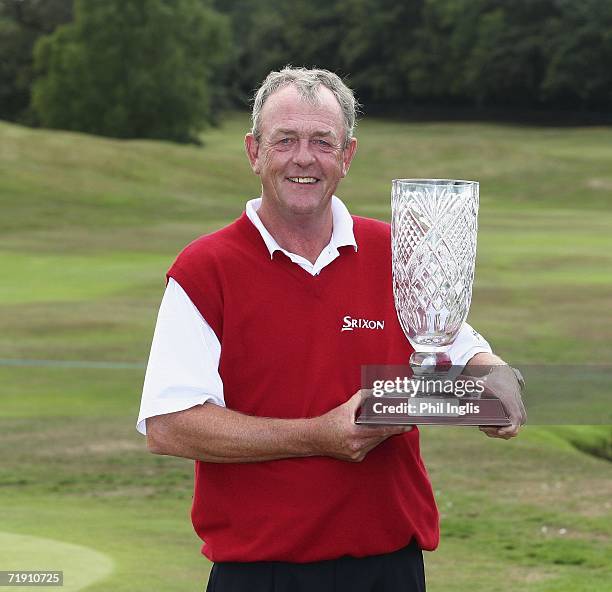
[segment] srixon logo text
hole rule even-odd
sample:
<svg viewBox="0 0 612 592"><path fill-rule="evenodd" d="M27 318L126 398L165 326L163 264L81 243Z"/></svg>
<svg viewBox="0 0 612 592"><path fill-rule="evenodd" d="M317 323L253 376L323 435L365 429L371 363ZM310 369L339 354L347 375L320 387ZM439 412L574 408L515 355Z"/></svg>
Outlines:
<svg viewBox="0 0 612 592"><path fill-rule="evenodd" d="M356 329L384 330L384 321L378 320L373 320L358 318L353 318L350 316L345 316L343 319L343 323L341 331L352 331Z"/></svg>

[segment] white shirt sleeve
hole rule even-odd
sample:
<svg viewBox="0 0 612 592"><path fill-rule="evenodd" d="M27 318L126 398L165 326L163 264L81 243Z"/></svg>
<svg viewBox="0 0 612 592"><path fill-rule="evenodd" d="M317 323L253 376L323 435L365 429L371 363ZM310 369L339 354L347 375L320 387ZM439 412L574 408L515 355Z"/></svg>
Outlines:
<svg viewBox="0 0 612 592"><path fill-rule="evenodd" d="M487 341L465 321L457 337L449 349L448 354L451 359L453 365L464 367L471 358L478 353L492 353L492 349Z"/></svg>
<svg viewBox="0 0 612 592"><path fill-rule="evenodd" d="M179 284L174 279L170 278L163 297L158 316L145 377L137 428L140 433L146 434L146 419L153 416L184 410L209 401L221 406L225 406L222 381L218 370L221 347L217 336Z"/></svg>

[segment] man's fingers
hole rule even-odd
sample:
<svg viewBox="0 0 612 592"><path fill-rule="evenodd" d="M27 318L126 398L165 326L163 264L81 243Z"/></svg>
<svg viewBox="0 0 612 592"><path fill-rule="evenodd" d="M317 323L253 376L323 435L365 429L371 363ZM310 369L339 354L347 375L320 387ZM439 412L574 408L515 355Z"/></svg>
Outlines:
<svg viewBox="0 0 612 592"><path fill-rule="evenodd" d="M370 395L371 395L372 391L371 389L361 389L354 394L347 402L346 404L350 412L355 413L357 410Z"/></svg>
<svg viewBox="0 0 612 592"><path fill-rule="evenodd" d="M519 371L510 367L506 364L492 366L488 374L482 379L485 389L485 393L495 396L501 401L513 424L520 426L526 424L527 416L521 394L524 386L524 381ZM504 431L501 435L507 435L510 431Z"/></svg>
<svg viewBox="0 0 612 592"><path fill-rule="evenodd" d="M508 407L507 410L509 417L513 425L517 425L520 426L525 424L527 417L525 407L519 395L516 399L508 401L506 403Z"/></svg>
<svg viewBox="0 0 612 592"><path fill-rule="evenodd" d="M513 425L501 427L489 426L479 426L480 431L484 432L488 437L496 438L509 439L516 436L520 429L519 425L511 424Z"/></svg>
<svg viewBox="0 0 612 592"><path fill-rule="evenodd" d="M499 429L498 433L503 436L509 435L508 436L512 437L518 434L520 427L519 423L514 423L509 426L505 426Z"/></svg>
<svg viewBox="0 0 612 592"><path fill-rule="evenodd" d="M395 435L398 435L410 431L415 427L412 425L388 426L366 425L357 425L356 427L364 437L368 438L381 439Z"/></svg>
<svg viewBox="0 0 612 592"><path fill-rule="evenodd" d="M495 428L480 426L479 429L481 431L490 437L494 437L497 433L497 428Z"/></svg>
<svg viewBox="0 0 612 592"><path fill-rule="evenodd" d="M381 435L389 437L390 436L405 433L412 430L415 427L411 425L403 425L399 426L387 426L383 427Z"/></svg>
<svg viewBox="0 0 612 592"><path fill-rule="evenodd" d="M524 425L527 421L527 415L525 407L521 397L520 404L520 426Z"/></svg>

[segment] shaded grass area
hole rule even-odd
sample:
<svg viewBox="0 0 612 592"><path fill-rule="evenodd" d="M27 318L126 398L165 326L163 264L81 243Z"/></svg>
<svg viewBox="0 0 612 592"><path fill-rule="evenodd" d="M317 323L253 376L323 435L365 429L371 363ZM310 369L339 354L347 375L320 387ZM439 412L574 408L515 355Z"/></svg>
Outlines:
<svg viewBox="0 0 612 592"><path fill-rule="evenodd" d="M69 133L32 130L0 123L0 270L0 358L121 362L145 365L166 270L181 247L199 235L218 228L239 215L245 200L260 192L241 149L248 117L234 114L219 128L206 133L204 149L158 142L116 141ZM389 219L390 178L411 176L478 179L481 183L481 212L476 283L469 321L490 340L496 351L513 364L607 364L612 357L612 130L600 128L558 130L475 124L409 124L367 119L359 125L360 152L339 192L354 213ZM143 438L134 431L143 376L139 369L0 367L0 530L46 537L87 546L113 557L117 570L87 590L190 590L202 588L210 565L198 554L199 542L189 523L193 465L188 461L147 455ZM442 514L441 550L426 557L431 590L605 591L610 577L612 475L609 461L610 426L529 427L516 442L493 441L470 429L423 429L423 450ZM597 399L601 415L605 413L605 397Z"/></svg>
<svg viewBox="0 0 612 592"><path fill-rule="evenodd" d="M593 426L595 425L570 425L566 426L556 426L552 429L552 433L572 444L576 449L597 458L612 461L612 432L609 425Z"/></svg>

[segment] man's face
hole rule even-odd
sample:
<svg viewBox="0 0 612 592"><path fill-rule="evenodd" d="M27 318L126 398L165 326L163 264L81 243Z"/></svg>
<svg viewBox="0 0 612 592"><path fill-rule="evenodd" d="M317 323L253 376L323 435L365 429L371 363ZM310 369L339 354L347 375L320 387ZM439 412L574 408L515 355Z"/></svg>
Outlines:
<svg viewBox="0 0 612 592"><path fill-rule="evenodd" d="M345 126L340 106L330 89L320 87L318 103L313 104L301 99L295 87L287 86L272 94L264 104L260 118L260 142L250 134L246 134L245 143L252 169L261 178L263 203L282 217L293 215L318 213L327 206L339 182L347 173L356 148L356 140L352 139L345 148Z"/></svg>

